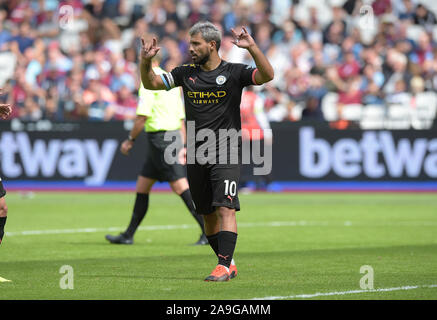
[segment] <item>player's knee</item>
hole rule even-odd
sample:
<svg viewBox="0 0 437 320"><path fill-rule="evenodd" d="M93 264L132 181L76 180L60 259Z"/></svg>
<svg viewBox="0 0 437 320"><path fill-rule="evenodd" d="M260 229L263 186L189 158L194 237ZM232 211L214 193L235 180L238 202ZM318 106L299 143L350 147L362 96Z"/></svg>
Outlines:
<svg viewBox="0 0 437 320"><path fill-rule="evenodd" d="M226 207L220 207L218 210L218 214L221 219L231 218L235 217L235 209L231 209Z"/></svg>
<svg viewBox="0 0 437 320"><path fill-rule="evenodd" d="M217 216L216 212L214 212L210 214L203 215L203 220L204 218L205 223L216 223L218 219L218 214Z"/></svg>
<svg viewBox="0 0 437 320"><path fill-rule="evenodd" d="M183 178L177 180L176 181L170 182L170 186L173 192L174 192L179 195L189 189L188 182Z"/></svg>
<svg viewBox="0 0 437 320"><path fill-rule="evenodd" d="M139 176L137 180L136 187L136 192L138 193L149 194L156 180L140 176Z"/></svg>

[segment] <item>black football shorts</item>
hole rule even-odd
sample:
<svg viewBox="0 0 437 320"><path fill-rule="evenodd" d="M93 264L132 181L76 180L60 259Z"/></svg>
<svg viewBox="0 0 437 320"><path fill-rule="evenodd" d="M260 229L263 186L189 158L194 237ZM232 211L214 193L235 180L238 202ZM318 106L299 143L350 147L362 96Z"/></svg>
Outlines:
<svg viewBox="0 0 437 320"><path fill-rule="evenodd" d="M0 179L0 198L4 197L6 194L6 192L3 186L1 178Z"/></svg>
<svg viewBox="0 0 437 320"><path fill-rule="evenodd" d="M202 165L196 164L187 164L187 176L191 194L198 214L203 214L205 215L213 213L217 207L225 207L239 211L240 207L238 196L238 187L240 175L240 164L208 164Z"/></svg>
<svg viewBox="0 0 437 320"><path fill-rule="evenodd" d="M186 177L186 171L183 165L176 163L170 164L165 161L164 154L166 149L173 141L164 141L165 130L158 132L147 132L147 141L148 145L146 157L143 167L140 174L141 176L161 181L171 182ZM177 141L177 153L183 146L181 141ZM175 131L174 137L177 133Z"/></svg>

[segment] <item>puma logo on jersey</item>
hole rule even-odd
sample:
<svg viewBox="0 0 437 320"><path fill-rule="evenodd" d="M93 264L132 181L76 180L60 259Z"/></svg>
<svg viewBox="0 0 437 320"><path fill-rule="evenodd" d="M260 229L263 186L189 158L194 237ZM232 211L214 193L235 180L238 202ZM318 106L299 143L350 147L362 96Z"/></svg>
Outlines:
<svg viewBox="0 0 437 320"><path fill-rule="evenodd" d="M227 195L227 198L232 202L233 201L231 196L229 195Z"/></svg>
<svg viewBox="0 0 437 320"><path fill-rule="evenodd" d="M197 77L191 78L193 77L189 77L189 81L190 79L193 83L194 85L195 83L195 82L197 79Z"/></svg>

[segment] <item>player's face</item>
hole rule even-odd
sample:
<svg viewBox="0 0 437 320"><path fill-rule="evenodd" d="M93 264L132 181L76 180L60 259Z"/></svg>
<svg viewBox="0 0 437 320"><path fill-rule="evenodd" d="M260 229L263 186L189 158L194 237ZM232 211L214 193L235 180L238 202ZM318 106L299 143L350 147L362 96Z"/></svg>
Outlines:
<svg viewBox="0 0 437 320"><path fill-rule="evenodd" d="M209 59L211 53L215 45L213 42L208 42L203 39L200 33L198 33L192 36L191 36L189 49L192 59L195 64L199 64L202 65L206 63Z"/></svg>

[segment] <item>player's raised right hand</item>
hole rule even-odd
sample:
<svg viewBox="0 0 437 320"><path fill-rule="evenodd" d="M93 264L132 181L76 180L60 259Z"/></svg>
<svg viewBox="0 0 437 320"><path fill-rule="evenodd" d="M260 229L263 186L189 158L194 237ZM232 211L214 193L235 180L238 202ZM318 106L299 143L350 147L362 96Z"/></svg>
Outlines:
<svg viewBox="0 0 437 320"><path fill-rule="evenodd" d="M141 38L142 45L141 54L141 58L146 60L150 60L157 54L160 49L161 48L157 46L157 42L156 38L152 38L152 41L150 42L145 42L144 38Z"/></svg>

